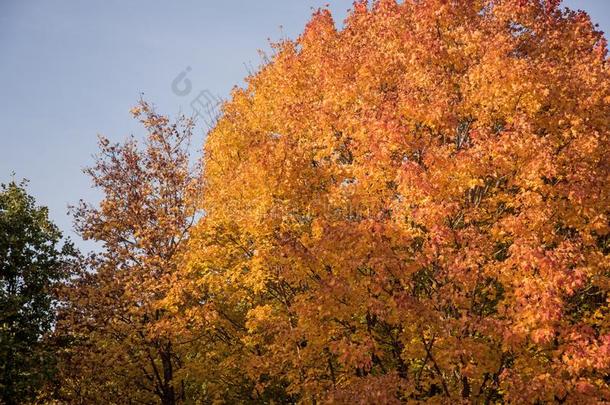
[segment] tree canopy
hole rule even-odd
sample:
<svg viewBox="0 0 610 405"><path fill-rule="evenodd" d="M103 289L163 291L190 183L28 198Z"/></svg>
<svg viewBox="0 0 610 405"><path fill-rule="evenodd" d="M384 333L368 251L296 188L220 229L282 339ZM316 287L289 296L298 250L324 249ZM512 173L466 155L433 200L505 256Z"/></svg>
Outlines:
<svg viewBox="0 0 610 405"><path fill-rule="evenodd" d="M327 10L317 11L298 40L278 43L272 61L247 80L247 88L236 89L205 145L205 215L193 234L185 280L191 280L192 289L210 297L194 310L213 327L229 328L242 350L221 350L223 362L240 365L255 384L255 395L279 383L295 402L390 403L406 401L459 402L586 402L609 399L610 320L608 316L609 148L610 87L605 39L585 13L559 9L559 1L403 1L357 1L340 31Z"/></svg>
<svg viewBox="0 0 610 405"><path fill-rule="evenodd" d="M172 124L167 118L156 113L152 106L142 101L131 113L142 122L147 134L144 146L132 138L122 144L113 144L102 136L99 141L100 150L95 165L85 170L104 195L99 207L82 201L74 210L76 228L83 237L102 244L102 251L90 257L80 276L64 288L65 307L60 314L57 335L71 343L62 355L60 398L64 401L94 403L160 403L171 405L185 398L187 387L179 371L184 362L178 330L171 328L171 313L164 304L172 285L189 230L195 219L197 195L199 191L199 172L191 167L188 151L193 121L183 118Z"/></svg>
<svg viewBox="0 0 610 405"><path fill-rule="evenodd" d="M57 227L49 220L47 208L37 206L33 197L27 194L25 182L19 183L12 182L0 187L0 402L8 405L33 399L38 395L38 391L53 375L55 360L51 348L43 340L52 330L55 320L56 295L55 289L69 274L70 264L75 257L75 251L70 243L61 244L61 234Z"/></svg>
<svg viewBox="0 0 610 405"><path fill-rule="evenodd" d="M273 55L223 104L222 115L205 140L202 165L191 167L187 148L194 122L182 117L174 124L143 101L131 111L147 130L143 147L133 139L115 145L100 139L100 155L88 173L104 196L99 204L81 204L74 213L81 236L100 242L103 247L62 290L63 303L54 338L68 343L59 358L56 391L48 396L69 403L215 403L391 404L406 403L596 403L610 401L610 153L610 82L606 40L584 12L561 9L559 0L357 0L340 30L327 9L316 11L298 39L276 42Z"/></svg>

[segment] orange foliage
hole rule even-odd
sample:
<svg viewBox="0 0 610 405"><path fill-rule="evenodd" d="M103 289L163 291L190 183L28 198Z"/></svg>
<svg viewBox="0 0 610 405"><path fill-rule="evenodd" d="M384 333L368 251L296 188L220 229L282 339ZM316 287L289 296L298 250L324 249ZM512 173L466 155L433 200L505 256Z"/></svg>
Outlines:
<svg viewBox="0 0 610 405"><path fill-rule="evenodd" d="M99 242L100 251L88 259L88 267L64 289L64 303L56 330L57 340L68 344L60 363L60 382L57 390L61 403L153 403L174 404L181 398L185 398L188 387L180 370L184 362L184 343L172 327L172 311L165 306L187 239L189 230L197 213L196 204L200 187L200 173L190 167L188 148L193 126L192 121L182 118L172 125L167 118L156 113L150 105L142 101L131 113L145 126L147 137L143 148L133 138L122 144L112 144L102 136L99 143L101 151L94 166L85 171L103 194L99 207L82 202L75 210L76 228L84 238Z"/></svg>
<svg viewBox="0 0 610 405"><path fill-rule="evenodd" d="M610 221L610 83L605 39L584 13L559 9L558 0L381 0L357 1L340 31L327 10L317 11L298 40L276 43L274 57L233 94L205 145L203 178L190 171L185 147L192 128L190 121L174 126L143 102L131 111L148 129L147 148L101 142L102 156L89 173L104 195L99 207L83 205L77 211L77 225L84 237L103 242L103 251L91 260L92 269L68 285L56 336L70 343L61 357L59 387L61 400L74 403L380 403L593 403L610 400ZM199 209L204 216L191 228Z"/></svg>
<svg viewBox="0 0 610 405"><path fill-rule="evenodd" d="M298 40L279 43L272 61L247 80L247 89L236 89L205 145L205 191L202 205L206 213L191 237L187 266L182 270L171 305L183 305L194 330L207 331L207 337L193 346L199 359L188 366L208 383L210 398L227 399L226 381L237 370L251 382L251 401L263 400L285 389L285 401L355 403L394 403L419 400L436 402L565 401L576 403L610 400L610 320L608 313L610 160L609 151L610 85L605 41L584 13L559 10L557 1L497 0L378 1L356 2L341 31L336 28L329 11L317 11Z"/></svg>

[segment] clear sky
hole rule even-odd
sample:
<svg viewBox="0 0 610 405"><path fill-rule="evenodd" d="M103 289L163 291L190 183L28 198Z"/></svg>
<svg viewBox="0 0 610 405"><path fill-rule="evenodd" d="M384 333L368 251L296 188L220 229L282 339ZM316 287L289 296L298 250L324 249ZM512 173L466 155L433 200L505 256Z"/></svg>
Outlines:
<svg viewBox="0 0 610 405"><path fill-rule="evenodd" d="M341 23L352 0L265 0L251 1L223 0L219 1L199 0L171 1L151 0L105 0L96 2L71 0L0 0L0 176L0 182L10 181L12 172L16 173L15 179L30 179L30 191L40 204L49 206L52 219L83 248L88 248L71 232L71 219L66 214L68 204L74 204L81 198L92 202L98 198L81 169L90 164L96 149L97 134L103 134L113 140L121 140L130 134L139 135L143 133L128 112L143 92L147 100L155 104L159 112L174 116L180 111L191 114L190 102L205 90L220 97L226 97L233 86L242 84L250 66L257 66L260 60L258 49L268 50L268 39L294 38L301 32L313 9L329 4L336 21ZM566 0L563 5L587 11L606 33L610 29L610 0ZM187 95L177 94L186 88L183 80L175 92L171 83L183 71L192 86ZM196 141L203 142L203 128Z"/></svg>

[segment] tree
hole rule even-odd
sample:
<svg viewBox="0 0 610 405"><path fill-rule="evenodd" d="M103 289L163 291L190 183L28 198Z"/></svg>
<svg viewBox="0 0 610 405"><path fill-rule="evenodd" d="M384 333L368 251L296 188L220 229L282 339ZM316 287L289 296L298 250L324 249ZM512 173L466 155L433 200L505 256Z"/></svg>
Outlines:
<svg viewBox="0 0 610 405"><path fill-rule="evenodd" d="M172 124L167 118L156 113L150 105L143 101L131 111L147 129L146 147L141 148L133 138L122 144L112 144L105 138L100 138L101 153L94 166L85 171L104 195L98 207L82 202L75 210L75 225L83 238L99 242L102 251L90 258L88 268L65 289L68 305L62 315L57 334L72 343L62 359L62 399L69 402L108 403L159 403L171 405L184 398L187 381L178 375L184 361L181 350L181 343L168 327L171 323L170 313L163 305L175 274L189 230L197 213L195 204L200 187L198 169L191 167L188 151L193 126L192 121L182 117Z"/></svg>
<svg viewBox="0 0 610 405"><path fill-rule="evenodd" d="M589 402L610 400L609 234L610 178L610 88L606 42L585 13L560 9L558 0L405 0L357 1L342 30L337 30L328 11L316 13L298 40L278 43L272 61L247 80L248 88L235 90L205 145L205 189L202 206L206 214L194 232L178 289L200 299L182 301L203 325L227 336L235 353L228 353L221 339L206 351L223 355L204 357L202 365L211 374L229 364L251 378L253 397L273 387L284 389L291 400L305 402L396 403L404 401L457 402Z"/></svg>
<svg viewBox="0 0 610 405"><path fill-rule="evenodd" d="M40 388L52 377L54 369L54 354L44 340L51 331L55 321L56 297L55 292L56 286L69 275L70 264L77 254L69 241L61 246L62 234L49 219L47 208L37 206L33 197L27 194L25 181L18 184L14 182L0 187L0 402L8 405L26 402L35 398Z"/></svg>

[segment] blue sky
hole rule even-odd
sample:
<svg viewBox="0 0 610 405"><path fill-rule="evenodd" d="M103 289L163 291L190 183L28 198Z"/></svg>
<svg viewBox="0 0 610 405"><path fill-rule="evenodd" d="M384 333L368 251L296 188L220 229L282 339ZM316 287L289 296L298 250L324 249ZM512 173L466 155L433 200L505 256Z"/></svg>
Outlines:
<svg viewBox="0 0 610 405"><path fill-rule="evenodd" d="M121 140L131 133L138 135L143 133L128 112L142 93L165 114L175 115L180 111L191 113L190 101L203 89L225 98L233 86L242 84L250 66L257 66L260 60L258 49L268 49L268 39L276 40L284 36L293 38L298 35L314 9L329 3L336 21L342 21L351 5L351 0L302 0L214 1L106 0L97 2L69 0L0 0L0 158L0 182L9 182L13 171L16 179L30 179L30 191L40 203L49 207L52 219L83 248L88 248L71 232L71 219L66 214L68 204L76 203L80 198L94 201L99 197L81 170L92 162L92 156L96 151L96 136L101 133L114 140ZM586 10L605 32L610 31L610 0L568 0L563 5ZM192 91L181 97L172 91L172 81L187 68ZM200 145L203 140L203 129L196 140Z"/></svg>

